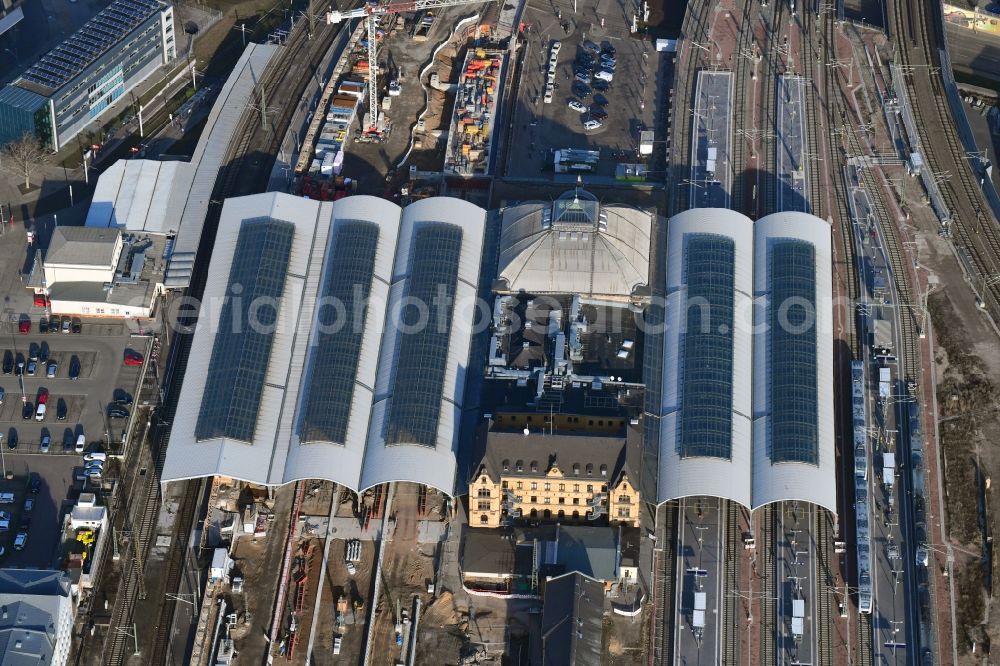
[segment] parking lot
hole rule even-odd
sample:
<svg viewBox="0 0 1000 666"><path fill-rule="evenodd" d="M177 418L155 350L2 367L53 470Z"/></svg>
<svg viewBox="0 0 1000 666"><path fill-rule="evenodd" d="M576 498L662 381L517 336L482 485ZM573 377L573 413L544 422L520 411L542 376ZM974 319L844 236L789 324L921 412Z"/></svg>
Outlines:
<svg viewBox="0 0 1000 666"><path fill-rule="evenodd" d="M515 82L514 137L508 154L507 177L536 177L543 172L553 173L552 151L562 149L600 151L600 160L593 174L613 178L617 163L636 160L639 130L653 125L658 58L650 42L633 39L618 3L602 0L593 4L580 3L578 13L573 13L573 3L560 0L543 8L527 7L524 20L530 27L520 80ZM562 43L558 53L551 104L543 102L553 41ZM610 52L609 46L614 49L614 74L607 86L593 75L602 70L601 55ZM592 71L585 84L575 78L579 59L588 51L593 62ZM590 119L600 119L601 127L587 131L584 125ZM583 104L583 112L569 107L573 99Z"/></svg>
<svg viewBox="0 0 1000 666"><path fill-rule="evenodd" d="M6 394L0 410L0 431L5 446L22 451L38 451L44 434L51 437L50 454L72 449L79 434L84 434L87 443L101 443L106 446L120 441L128 419L107 417L107 408L115 396L115 390L119 389L134 397L141 370L140 366L125 366L122 361L125 351L136 344L128 335L101 335L49 333L46 337L37 334L37 319L33 324L33 332L25 335L14 332L16 325L8 322L2 327L8 329L0 342L0 354L6 357L8 351L14 362L12 373L0 375L0 385ZM34 375L18 375L18 363L30 364L32 344L36 346L39 358ZM35 420L40 397L48 393L44 420ZM56 363L55 376L50 378L46 370L50 362ZM70 379L71 371L78 368L78 379ZM144 339L138 339L140 351L144 351Z"/></svg>
<svg viewBox="0 0 1000 666"><path fill-rule="evenodd" d="M145 355L148 338L133 336L121 320L81 319L75 333L72 323L66 333L60 325L43 334L39 329L39 319L52 317L45 308L34 305L31 292L22 285L21 277L33 248L27 246L23 225L6 226L0 237L0 289L5 303L0 321L0 361L4 361L0 384L5 395L0 410L0 462L11 479L0 474L0 492L15 492L15 502L0 509L12 513L9 531L0 531L0 547L4 547L3 566L48 567L57 562L61 519L85 485L76 477L82 473L83 458L74 450L78 436L82 434L88 450L110 448L117 451L129 419L108 417L108 407L117 392L135 396L143 366L124 365L125 352L131 349ZM37 472L41 482L31 513L22 516L28 476ZM24 516L30 518L29 538L21 551L12 548L16 533ZM36 419L40 394L45 396L46 412L41 420ZM43 453L40 446L44 435L50 438L49 453ZM37 357L34 374L27 374L32 357ZM29 332L21 333L21 321L30 320ZM53 376L49 378L48 365L55 362ZM20 375L18 363L25 364ZM135 405L124 406L129 412Z"/></svg>
<svg viewBox="0 0 1000 666"><path fill-rule="evenodd" d="M14 474L12 479L0 478L0 492L12 492L15 496L14 503L0 505L0 510L11 512L10 529L0 532L0 546L5 550L0 565L9 567L48 568L56 565L59 555L58 548L61 535L61 519L79 494L79 483L74 482L74 469L79 467L81 460L79 456L50 456L12 452L4 449L3 464L8 474ZM28 538L22 550L15 550L13 546L16 535L23 524L27 524ZM31 472L39 474L41 481L38 493L31 493L28 488L28 477ZM23 511L27 497L33 499L33 506L30 512Z"/></svg>

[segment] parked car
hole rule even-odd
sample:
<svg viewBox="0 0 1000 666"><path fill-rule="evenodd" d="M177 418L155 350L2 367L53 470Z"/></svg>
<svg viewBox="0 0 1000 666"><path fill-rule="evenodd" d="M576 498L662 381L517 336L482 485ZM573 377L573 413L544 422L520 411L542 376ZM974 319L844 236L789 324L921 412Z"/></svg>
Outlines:
<svg viewBox="0 0 1000 666"><path fill-rule="evenodd" d="M31 323L30 319L22 318L19 322L19 333L26 335L30 332Z"/></svg>
<svg viewBox="0 0 1000 666"><path fill-rule="evenodd" d="M144 356L137 352L130 350L125 352L124 359L124 364L127 366L141 366L144 361Z"/></svg>
<svg viewBox="0 0 1000 666"><path fill-rule="evenodd" d="M594 77L598 79L609 82L613 81L614 73L605 69L604 69L595 73Z"/></svg>
<svg viewBox="0 0 1000 666"><path fill-rule="evenodd" d="M55 378L57 374L58 366L56 361L50 361L47 366L47 372L46 374L47 378Z"/></svg>
<svg viewBox="0 0 1000 666"><path fill-rule="evenodd" d="M607 119L608 113L602 107L598 106L593 106L590 110L590 115L591 117L601 121Z"/></svg>
<svg viewBox="0 0 1000 666"><path fill-rule="evenodd" d="M73 317L72 322L71 329L73 334L80 334L82 331L82 323L79 317Z"/></svg>
<svg viewBox="0 0 1000 666"><path fill-rule="evenodd" d="M36 472L31 472L29 475L29 490L32 494L36 494L40 491L41 485L41 479L40 475Z"/></svg>
<svg viewBox="0 0 1000 666"><path fill-rule="evenodd" d="M581 45L583 49L584 49L588 52L593 53L597 53L599 49L597 44L590 40L584 40Z"/></svg>
<svg viewBox="0 0 1000 666"><path fill-rule="evenodd" d="M601 45L601 49L602 53L606 53L614 56L616 53L616 48L608 41L603 41Z"/></svg>
<svg viewBox="0 0 1000 666"><path fill-rule="evenodd" d="M38 391L36 400L38 404L47 404L49 394L47 389L42 388Z"/></svg>
<svg viewBox="0 0 1000 666"><path fill-rule="evenodd" d="M70 363L69 372L68 376L70 380L77 380L79 377L81 368L79 359L76 355L72 356Z"/></svg>
<svg viewBox="0 0 1000 666"><path fill-rule="evenodd" d="M77 437L75 446L75 450L77 453L81 453L85 450L86 442L85 435L81 432Z"/></svg>
<svg viewBox="0 0 1000 666"><path fill-rule="evenodd" d="M133 404L133 397L126 391L120 388L116 388L113 393L113 400L117 405L127 406Z"/></svg>
<svg viewBox="0 0 1000 666"><path fill-rule="evenodd" d="M590 73L586 71L578 70L574 76L575 80L585 84L589 83L591 77Z"/></svg>
<svg viewBox="0 0 1000 666"><path fill-rule="evenodd" d="M32 511L34 506L34 498L26 498L24 504L23 511L27 513Z"/></svg>
<svg viewBox="0 0 1000 666"><path fill-rule="evenodd" d="M589 119L584 124L584 129L589 131L599 129L602 125L601 121L594 119Z"/></svg>
<svg viewBox="0 0 1000 666"><path fill-rule="evenodd" d="M47 342L42 342L39 346L38 357L38 361L44 364L49 360L49 354L50 350Z"/></svg>
<svg viewBox="0 0 1000 666"><path fill-rule="evenodd" d="M48 325L48 319L45 317L41 317L39 320L39 333L43 334L47 334L49 326Z"/></svg>
<svg viewBox="0 0 1000 666"><path fill-rule="evenodd" d="M33 297L33 307L45 308L50 303L44 294L39 294L35 293Z"/></svg>
<svg viewBox="0 0 1000 666"><path fill-rule="evenodd" d="M582 103L575 99L571 99L568 103L568 107L573 110L579 113L582 113L586 111L586 107Z"/></svg>
<svg viewBox="0 0 1000 666"><path fill-rule="evenodd" d="M57 406L56 415L57 420L62 421L66 420L68 411L67 403L64 399L60 398L57 402Z"/></svg>
<svg viewBox="0 0 1000 666"><path fill-rule="evenodd" d="M85 462L99 461L101 462L106 461L107 455L105 452L92 452L84 454L83 458Z"/></svg>
<svg viewBox="0 0 1000 666"><path fill-rule="evenodd" d="M0 389L0 405L2 405L4 401L5 395L5 391L1 386Z"/></svg>
<svg viewBox="0 0 1000 666"><path fill-rule="evenodd" d="M27 366L27 376L34 376L36 372L37 368L37 361L33 360L29 360Z"/></svg>
<svg viewBox="0 0 1000 666"><path fill-rule="evenodd" d="M28 357L29 361L39 361L39 345L33 342L29 344L29 352Z"/></svg>
<svg viewBox="0 0 1000 666"><path fill-rule="evenodd" d="M16 428L10 428L8 434L8 449L16 449L18 444L18 434Z"/></svg>
<svg viewBox="0 0 1000 666"><path fill-rule="evenodd" d="M123 407L113 403L107 406L107 414L109 418L128 418L129 414L129 410L128 410Z"/></svg>
<svg viewBox="0 0 1000 666"><path fill-rule="evenodd" d="M44 434L41 438L40 445L40 449L41 453L48 453L50 449L51 438L49 434Z"/></svg>
<svg viewBox="0 0 1000 666"><path fill-rule="evenodd" d="M61 319L61 332L64 334L68 334L71 329L71 320L69 316L63 316Z"/></svg>
<svg viewBox="0 0 1000 666"><path fill-rule="evenodd" d="M44 421L46 413L47 408L46 404L42 403L37 405L35 413L35 420L38 422Z"/></svg>
<svg viewBox="0 0 1000 666"><path fill-rule="evenodd" d="M22 354L18 353L15 368L15 375L20 376L24 374L24 370L25 364L24 358Z"/></svg>
<svg viewBox="0 0 1000 666"><path fill-rule="evenodd" d="M14 550L23 550L26 545L28 539L28 535L26 531L21 531L17 533L14 542Z"/></svg>
<svg viewBox="0 0 1000 666"><path fill-rule="evenodd" d="M4 353L2 365L2 374L8 375L12 373L14 368L14 358L13 354L10 350L6 350Z"/></svg>
<svg viewBox="0 0 1000 666"><path fill-rule="evenodd" d="M602 94L595 94L592 100L593 104L604 106L608 105L609 103L608 99Z"/></svg>
<svg viewBox="0 0 1000 666"><path fill-rule="evenodd" d="M557 53L558 53L561 48L561 42L557 40L555 40L552 44L552 52Z"/></svg>
<svg viewBox="0 0 1000 666"><path fill-rule="evenodd" d="M29 420L33 417L34 413L34 406L31 402L27 402L23 404L22 411L22 420Z"/></svg>
<svg viewBox="0 0 1000 666"><path fill-rule="evenodd" d="M598 79L593 82L593 86L594 90L601 92L606 92L610 89L610 85L608 81L602 79Z"/></svg>

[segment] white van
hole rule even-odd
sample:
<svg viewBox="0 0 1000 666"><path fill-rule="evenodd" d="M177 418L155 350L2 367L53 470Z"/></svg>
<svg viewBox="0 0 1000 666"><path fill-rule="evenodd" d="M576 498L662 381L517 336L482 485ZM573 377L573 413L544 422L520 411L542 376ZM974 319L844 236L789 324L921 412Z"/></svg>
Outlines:
<svg viewBox="0 0 1000 666"><path fill-rule="evenodd" d="M81 433L77 438L75 448L76 453L81 453L84 451L86 443L85 435Z"/></svg>
<svg viewBox="0 0 1000 666"><path fill-rule="evenodd" d="M46 404L42 403L37 405L36 413L35 416L35 420L40 422L44 420L46 411Z"/></svg>
<svg viewBox="0 0 1000 666"><path fill-rule="evenodd" d="M6 492L0 492L0 504L13 504L15 501L15 497L14 493Z"/></svg>

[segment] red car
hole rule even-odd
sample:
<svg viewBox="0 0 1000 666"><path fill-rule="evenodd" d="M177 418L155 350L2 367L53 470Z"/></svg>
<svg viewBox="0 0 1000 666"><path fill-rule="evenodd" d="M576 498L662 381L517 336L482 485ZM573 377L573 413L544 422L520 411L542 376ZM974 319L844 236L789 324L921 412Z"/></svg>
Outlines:
<svg viewBox="0 0 1000 666"><path fill-rule="evenodd" d="M41 389L38 393L36 402L39 404L46 404L49 396L47 389Z"/></svg>
<svg viewBox="0 0 1000 666"><path fill-rule="evenodd" d="M30 333L31 323L30 319L22 319L19 323L19 332L22 334L26 334Z"/></svg>
<svg viewBox="0 0 1000 666"><path fill-rule="evenodd" d="M47 297L43 294L35 294L33 299L33 303L34 307L44 308L51 304Z"/></svg>
<svg viewBox="0 0 1000 666"><path fill-rule="evenodd" d="M127 352L124 357L124 364L127 366L141 366L144 361L143 355L136 352Z"/></svg>

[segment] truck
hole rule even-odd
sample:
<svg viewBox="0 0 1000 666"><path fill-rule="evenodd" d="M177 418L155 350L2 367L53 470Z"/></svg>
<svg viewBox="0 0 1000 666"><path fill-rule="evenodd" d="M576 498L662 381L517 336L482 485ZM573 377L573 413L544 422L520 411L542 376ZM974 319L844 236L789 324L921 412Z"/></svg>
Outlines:
<svg viewBox="0 0 1000 666"><path fill-rule="evenodd" d="M891 369L887 367L879 367L879 399L883 401L887 400L891 394Z"/></svg>
<svg viewBox="0 0 1000 666"><path fill-rule="evenodd" d="M702 630L705 626L705 617L707 602L707 594L704 592L694 592L694 606L692 616L692 625L695 630Z"/></svg>
<svg viewBox="0 0 1000 666"><path fill-rule="evenodd" d="M803 636L804 632L805 604L805 600L801 599L792 599L792 616L791 625L793 638L797 640Z"/></svg>
<svg viewBox="0 0 1000 666"><path fill-rule="evenodd" d="M896 462L895 464L895 454L892 452L885 452L883 455L883 467L882 471L883 479L883 483L885 487L891 489L894 484Z"/></svg>

